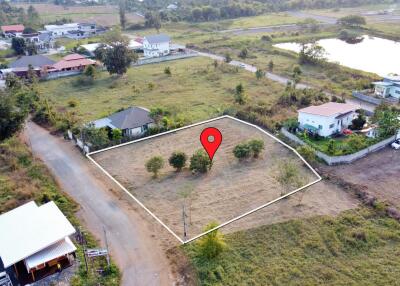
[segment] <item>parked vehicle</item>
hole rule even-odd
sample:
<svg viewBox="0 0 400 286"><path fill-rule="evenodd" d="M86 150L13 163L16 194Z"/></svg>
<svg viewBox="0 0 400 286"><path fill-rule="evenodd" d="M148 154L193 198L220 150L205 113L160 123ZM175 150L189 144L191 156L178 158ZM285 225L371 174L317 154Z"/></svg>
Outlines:
<svg viewBox="0 0 400 286"><path fill-rule="evenodd" d="M240 62L239 67L244 68L246 67L246 65L242 63L241 64Z"/></svg>
<svg viewBox="0 0 400 286"><path fill-rule="evenodd" d="M392 148L396 149L394 150L399 150L400 148L400 139L398 139L391 144Z"/></svg>

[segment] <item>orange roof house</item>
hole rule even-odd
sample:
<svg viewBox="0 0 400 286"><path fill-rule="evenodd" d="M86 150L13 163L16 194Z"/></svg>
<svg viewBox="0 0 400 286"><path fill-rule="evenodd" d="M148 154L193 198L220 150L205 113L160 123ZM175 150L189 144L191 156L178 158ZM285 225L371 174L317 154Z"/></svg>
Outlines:
<svg viewBox="0 0 400 286"><path fill-rule="evenodd" d="M82 70L88 66L91 65L96 65L96 61L89 59L88 59L81 55L77 54L72 54L66 56L61 60L52 65L52 67L51 71L67 71Z"/></svg>
<svg viewBox="0 0 400 286"><path fill-rule="evenodd" d="M9 33L22 33L25 28L24 25L20 24L16 24L18 25L9 25L1 26L1 29L4 34Z"/></svg>

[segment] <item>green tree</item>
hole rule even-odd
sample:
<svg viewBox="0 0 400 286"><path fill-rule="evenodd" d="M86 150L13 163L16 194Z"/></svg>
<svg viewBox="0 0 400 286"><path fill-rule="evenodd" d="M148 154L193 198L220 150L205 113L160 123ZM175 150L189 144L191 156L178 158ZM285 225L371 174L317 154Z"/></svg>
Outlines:
<svg viewBox="0 0 400 286"><path fill-rule="evenodd" d="M104 128L96 128L93 126L90 126L83 128L82 133L83 140L86 142L90 142L93 146L95 148L101 148L107 146L110 142L108 134L108 130Z"/></svg>
<svg viewBox="0 0 400 286"><path fill-rule="evenodd" d="M366 122L366 119L365 114L361 109L358 113L358 116L356 118L352 120L352 123L351 128L355 130L361 130L364 126Z"/></svg>
<svg viewBox="0 0 400 286"><path fill-rule="evenodd" d="M171 71L170 67L168 66L164 68L164 73L167 75L171 75L172 74Z"/></svg>
<svg viewBox="0 0 400 286"><path fill-rule="evenodd" d="M346 141L347 141L348 146L350 147L352 152L356 152L367 147L366 137L362 136L363 135L351 134Z"/></svg>
<svg viewBox="0 0 400 286"><path fill-rule="evenodd" d="M337 22L339 24L343 26L358 27L365 25L366 25L366 20L364 17L357 15L349 15L338 19Z"/></svg>
<svg viewBox="0 0 400 286"><path fill-rule="evenodd" d="M92 65L90 65L86 67L83 74L87 77L93 80L93 78L94 80L97 74L97 71L95 67Z"/></svg>
<svg viewBox="0 0 400 286"><path fill-rule="evenodd" d="M158 156L154 156L146 162L145 166L146 166L147 171L153 173L153 177L156 178L158 177L159 171L164 165L164 160L162 157Z"/></svg>
<svg viewBox="0 0 400 286"><path fill-rule="evenodd" d="M400 128L400 122L399 118L400 116L400 112L397 111L388 107L389 108L377 109L375 111L374 119L375 118L378 125L378 132L380 137L384 138L395 135L398 131Z"/></svg>
<svg viewBox="0 0 400 286"><path fill-rule="evenodd" d="M245 104L247 100L247 96L244 89L243 85L240 82L235 88L235 102L241 105Z"/></svg>
<svg viewBox="0 0 400 286"><path fill-rule="evenodd" d="M14 50L17 55L24 55L26 50L26 46L25 41L23 38L15 37L13 38L12 39L11 46L13 50Z"/></svg>
<svg viewBox="0 0 400 286"><path fill-rule="evenodd" d="M263 140L257 139L253 139L248 142L248 145L251 151L254 158L258 158L260 153L264 150L265 145Z"/></svg>
<svg viewBox="0 0 400 286"><path fill-rule="evenodd" d="M149 116L154 120L155 124L159 125L162 120L165 116L169 114L166 110L160 107L155 107L157 108L152 108L151 107Z"/></svg>
<svg viewBox="0 0 400 286"><path fill-rule="evenodd" d="M199 254L207 259L213 259L215 258L226 249L226 244L222 233L218 230L214 230L201 237L198 241L197 244ZM215 228L219 225L215 222L211 222L205 227L204 232L206 232Z"/></svg>
<svg viewBox="0 0 400 286"><path fill-rule="evenodd" d="M106 51L106 54L104 59L104 63L107 69L110 74L116 74L120 76L127 72L128 67L130 66L132 62L137 62L137 54L132 51L126 45L122 44L115 44Z"/></svg>
<svg viewBox="0 0 400 286"><path fill-rule="evenodd" d="M234 156L241 161L250 157L251 155L251 147L246 143L240 143L234 147L233 152Z"/></svg>
<svg viewBox="0 0 400 286"><path fill-rule="evenodd" d="M317 64L325 60L325 56L326 52L324 48L316 43L315 42L310 44L304 43L301 44L301 49L299 53L299 63L302 64Z"/></svg>
<svg viewBox="0 0 400 286"><path fill-rule="evenodd" d="M35 8L31 5L28 7L27 14L27 20L29 25L35 27L39 25L40 25L40 19L39 14Z"/></svg>
<svg viewBox="0 0 400 286"><path fill-rule="evenodd" d="M271 73L273 71L274 67L274 63L271 59L268 64L268 69Z"/></svg>
<svg viewBox="0 0 400 286"><path fill-rule="evenodd" d="M255 74L257 79L261 79L261 78L265 77L265 72L260 69L257 69L256 73Z"/></svg>
<svg viewBox="0 0 400 286"><path fill-rule="evenodd" d="M199 150L194 153L190 159L190 170L194 173L205 173L209 170L210 170L212 166L212 162L207 154L204 150Z"/></svg>
<svg viewBox="0 0 400 286"><path fill-rule="evenodd" d="M17 97L9 93L0 92L0 141L10 137L16 132L21 129L26 118L28 113L26 108L24 106L20 106L17 102Z"/></svg>
<svg viewBox="0 0 400 286"><path fill-rule="evenodd" d="M226 53L224 59L226 63L230 63L232 60L232 58L230 54L228 53Z"/></svg>
<svg viewBox="0 0 400 286"><path fill-rule="evenodd" d="M161 28L162 23L161 22L161 18L159 13L155 12L147 12L145 15L145 27L150 28L155 28L157 31L158 33Z"/></svg>
<svg viewBox="0 0 400 286"><path fill-rule="evenodd" d="M119 17L121 28L124 30L126 27L127 20L125 12L126 10L126 4L125 0L120 0L119 3Z"/></svg>
<svg viewBox="0 0 400 286"><path fill-rule="evenodd" d="M176 152L172 153L169 159L169 164L178 171L180 171L185 167L187 159L187 155L183 152Z"/></svg>
<svg viewBox="0 0 400 286"><path fill-rule="evenodd" d="M245 48L241 50L238 56L243 59L247 58L248 56L248 52L247 48Z"/></svg>

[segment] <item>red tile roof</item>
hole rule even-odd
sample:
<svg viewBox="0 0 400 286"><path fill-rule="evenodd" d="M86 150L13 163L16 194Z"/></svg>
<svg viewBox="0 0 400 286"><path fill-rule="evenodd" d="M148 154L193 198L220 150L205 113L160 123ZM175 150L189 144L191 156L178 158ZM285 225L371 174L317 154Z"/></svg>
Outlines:
<svg viewBox="0 0 400 286"><path fill-rule="evenodd" d="M74 68L85 67L89 65L93 65L97 63L96 62L92 60L84 58L83 59L69 60L64 60L66 59L61 60L53 65L52 67L58 70L61 70L70 68Z"/></svg>
<svg viewBox="0 0 400 286"><path fill-rule="evenodd" d="M317 106L311 106L298 110L298 112L316 115L329 117L338 114L344 114L358 109L357 106L353 105L354 104L340 103L330 102Z"/></svg>
<svg viewBox="0 0 400 286"><path fill-rule="evenodd" d="M71 54L69 55L68 55L64 57L63 56L63 60L67 61L71 61L81 59L85 59L85 57L79 54Z"/></svg>
<svg viewBox="0 0 400 286"><path fill-rule="evenodd" d="M25 29L24 25L20 24L16 25L11 25L1 26L1 29L3 33L10 32L23 32L24 28Z"/></svg>

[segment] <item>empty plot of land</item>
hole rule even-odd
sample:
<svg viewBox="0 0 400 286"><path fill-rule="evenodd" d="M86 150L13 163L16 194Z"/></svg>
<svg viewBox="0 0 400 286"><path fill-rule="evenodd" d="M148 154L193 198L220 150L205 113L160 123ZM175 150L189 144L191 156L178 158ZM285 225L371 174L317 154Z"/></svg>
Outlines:
<svg viewBox="0 0 400 286"><path fill-rule="evenodd" d="M230 118L222 118L214 121L191 127L186 129L134 143L91 155L94 160L98 163L127 189L174 232L183 239L183 205L187 209L188 239L202 233L204 226L213 221L223 223L277 198L283 194L301 187L318 179L316 175L306 166L296 154L274 139L256 128ZM163 168L159 178L155 179L146 171L145 162L154 156L161 156L167 161L171 153L175 151L182 151L189 155L202 148L199 140L200 132L207 127L217 127L223 135L223 141L214 158L212 169L205 175L194 175L186 169L177 174L169 165ZM236 145L250 139L262 139L265 144L265 149L260 158L238 163L232 152ZM282 172L283 164L288 162L295 167L298 180L289 186L281 184L278 179Z"/></svg>
<svg viewBox="0 0 400 286"><path fill-rule="evenodd" d="M112 5L107 5L103 6L99 5L93 6L66 6L50 4L18 4L17 7L22 7L27 10L30 5L34 6L37 11L42 19L42 22L49 22L54 21L58 19L65 18L70 19L75 22L94 22L100 25L109 26L119 24L119 17L118 6ZM128 23L135 23L143 21L143 17L141 17L134 13L127 13L126 15Z"/></svg>

